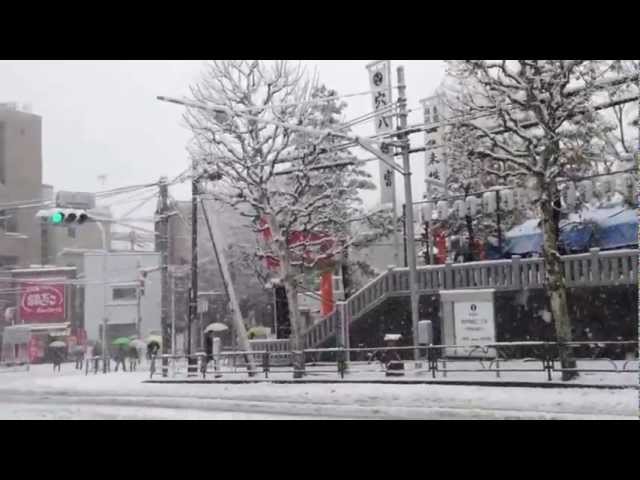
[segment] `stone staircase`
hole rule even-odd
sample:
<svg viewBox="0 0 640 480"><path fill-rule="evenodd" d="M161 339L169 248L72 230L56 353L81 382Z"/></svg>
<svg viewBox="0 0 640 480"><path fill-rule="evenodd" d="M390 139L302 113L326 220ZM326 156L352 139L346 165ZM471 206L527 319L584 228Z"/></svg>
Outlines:
<svg viewBox="0 0 640 480"><path fill-rule="evenodd" d="M421 295L437 293L441 290L476 289L516 290L542 288L545 282L543 258L532 258L522 259L514 256L512 259L427 266L421 266L417 268L418 290ZM391 296L410 296L408 268L393 268L381 274L353 295L345 302L338 302L335 311L312 326L305 333L305 348L317 348L339 334L343 320L341 314L343 310L350 324L384 302ZM638 250L625 249L602 252L593 248L589 253L563 256L562 259L567 287L572 287L635 284L638 280Z"/></svg>

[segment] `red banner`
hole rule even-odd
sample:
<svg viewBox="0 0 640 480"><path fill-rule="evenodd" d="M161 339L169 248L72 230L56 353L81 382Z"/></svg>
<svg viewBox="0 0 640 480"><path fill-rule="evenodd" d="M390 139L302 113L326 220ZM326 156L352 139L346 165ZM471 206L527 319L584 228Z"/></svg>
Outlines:
<svg viewBox="0 0 640 480"><path fill-rule="evenodd" d="M442 229L434 229L434 243L437 250L436 259L436 264L445 264L447 259L447 243L446 230Z"/></svg>
<svg viewBox="0 0 640 480"><path fill-rule="evenodd" d="M329 270L323 273L321 279L321 296L322 300L321 305L321 312L323 316L328 315L333 312L334 308L333 281L333 272Z"/></svg>
<svg viewBox="0 0 640 480"><path fill-rule="evenodd" d="M29 343L28 349L29 355L29 359L32 363L44 358L45 354L45 341L42 337L32 336Z"/></svg>
<svg viewBox="0 0 640 480"><path fill-rule="evenodd" d="M23 323L51 323L64 321L65 317L64 284L49 284L30 282L21 282L20 303L19 307L20 311L20 318Z"/></svg>

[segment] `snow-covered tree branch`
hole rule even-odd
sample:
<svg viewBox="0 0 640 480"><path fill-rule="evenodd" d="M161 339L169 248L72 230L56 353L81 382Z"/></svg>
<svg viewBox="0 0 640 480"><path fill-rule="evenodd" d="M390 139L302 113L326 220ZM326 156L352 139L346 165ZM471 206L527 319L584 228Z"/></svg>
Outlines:
<svg viewBox="0 0 640 480"><path fill-rule="evenodd" d="M338 116L345 105L335 99L319 102L323 98L335 97L338 93L316 85L300 67L286 62L236 61L214 61L208 65L199 83L190 90L196 101L224 106L233 113L227 117L200 109L189 109L184 119L193 133L190 153L203 171L217 173L220 179L210 191L213 198L253 216L254 226L267 240L261 252L261 256L275 258L279 267L279 280L286 286L291 316L293 349L301 349L303 345L303 329L298 307L298 278L305 268L326 268L329 261L339 260L342 253L357 241L352 225L355 219L369 219L376 224L376 216L363 211L359 190L376 188L348 151L330 151L337 139L329 135L318 136L247 118L244 113L269 121L282 122L319 130L333 130L339 126ZM314 167L352 160L354 165L319 169ZM296 159L283 166L279 161L286 158ZM285 167L290 172L285 175L277 174Z"/></svg>
<svg viewBox="0 0 640 480"><path fill-rule="evenodd" d="M607 80L619 75L624 63L614 61L558 60L522 60L491 62L480 60L449 61L449 75L465 86L455 98L456 113L462 117L460 124L469 131L475 132L474 140L468 143L466 154L495 161L527 174L529 184L534 190L532 197L541 213L544 238L543 250L550 302L558 340L564 342L572 339L570 320L568 312L564 274L557 249L561 202L561 191L557 182L558 178L570 178L578 172L597 172L603 156L593 155L599 144L610 147L617 142L611 140L611 131L601 113L593 108L597 99L607 95L618 95L625 89L633 90L637 95L638 83L607 84ZM568 351L564 349L561 357L564 368L573 364L568 357ZM489 118L489 124L476 120L479 113ZM525 121L534 125L523 128ZM565 371L565 378L572 376Z"/></svg>

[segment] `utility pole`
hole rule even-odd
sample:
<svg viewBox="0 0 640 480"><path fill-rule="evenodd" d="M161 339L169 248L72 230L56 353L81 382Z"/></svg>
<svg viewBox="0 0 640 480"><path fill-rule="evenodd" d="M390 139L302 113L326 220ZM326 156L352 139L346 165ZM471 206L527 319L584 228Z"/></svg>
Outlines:
<svg viewBox="0 0 640 480"><path fill-rule="evenodd" d="M174 355L176 354L176 348L175 325L175 305L176 283L175 271L172 276L171 299L171 354Z"/></svg>
<svg viewBox="0 0 640 480"><path fill-rule="evenodd" d="M141 339L141 289L140 285L138 285L136 291L137 295L137 314L136 329L137 337Z"/></svg>
<svg viewBox="0 0 640 480"><path fill-rule="evenodd" d="M498 248L501 258L503 253L502 246L501 218L500 201L500 192L498 189L496 192L496 220Z"/></svg>
<svg viewBox="0 0 640 480"><path fill-rule="evenodd" d="M408 259L407 254L407 232L406 209L406 204L402 204L402 210L403 232L403 240L404 262L404 267L407 267L407 263Z"/></svg>
<svg viewBox="0 0 640 480"><path fill-rule="evenodd" d="M414 361L419 362L418 333L419 311L418 309L419 299L417 288L417 279L413 209L410 160L408 134L405 132L397 135L399 141L402 145L403 171L406 210L405 220L408 255L409 277L411 305L411 312L414 354ZM397 68L398 90L398 111L399 123L398 127L400 131L405 130L407 126L407 110L406 87L404 75L404 67L400 66Z"/></svg>
<svg viewBox="0 0 640 480"><path fill-rule="evenodd" d="M107 352L107 327L108 319L105 317L103 317L102 328L102 361L103 373L106 374L107 372L107 361L108 357Z"/></svg>
<svg viewBox="0 0 640 480"><path fill-rule="evenodd" d="M198 188L199 178L196 172L196 159L192 160L192 179L191 186L192 206L191 229L191 248L192 252L191 271L191 282L187 336L187 343L188 367L189 373L195 370L195 363L190 356L192 353L192 330L193 324L197 317L198 281Z"/></svg>
<svg viewBox="0 0 640 480"><path fill-rule="evenodd" d="M168 295L169 291L168 272L168 222L169 218L168 211L168 185L166 177L161 177L159 183L159 195L160 203L158 211L159 217L159 233L158 231L159 248L161 256L160 262L161 278L161 315L162 347L163 353L166 353L170 344L171 340L169 320L169 299ZM162 375L167 377L168 371L168 364L166 358L162 359Z"/></svg>

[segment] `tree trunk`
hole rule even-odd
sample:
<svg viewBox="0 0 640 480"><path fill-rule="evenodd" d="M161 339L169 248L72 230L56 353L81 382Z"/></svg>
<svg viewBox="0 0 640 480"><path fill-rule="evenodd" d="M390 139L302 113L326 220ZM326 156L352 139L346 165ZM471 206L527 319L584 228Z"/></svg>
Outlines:
<svg viewBox="0 0 640 480"><path fill-rule="evenodd" d="M568 308L566 286L563 267L559 253L557 249L559 239L558 218L554 208L559 193L554 186L548 185L545 192L543 192L540 204L542 215L542 224L544 237L543 250L544 261L547 284L547 292L555 328L556 339L560 344L572 341L571 323ZM563 369L577 367L570 348L560 345L559 350L560 362ZM566 381L578 377L577 372L562 372L562 380Z"/></svg>
<svg viewBox="0 0 640 480"><path fill-rule="evenodd" d="M351 270L351 266L349 263L349 259L348 248L343 253L343 259L341 264L341 268L343 288L345 300L351 296L352 290Z"/></svg>
<svg viewBox="0 0 640 480"><path fill-rule="evenodd" d="M475 246L475 240L473 226L473 218L468 214L465 218L466 222L467 233L468 233L469 251L471 262L476 260L474 252Z"/></svg>
<svg viewBox="0 0 640 480"><path fill-rule="evenodd" d="M291 343L294 371L294 378L299 378L303 376L304 364L304 356L297 353L302 351L304 347L304 340L302 336L303 332L298 302L298 291L295 276L295 272L290 259L290 254L287 243L277 223L272 220L271 217L267 217L269 226L272 233L273 243L276 248L280 265L280 269L281 277L287 293L291 330Z"/></svg>
<svg viewBox="0 0 640 480"><path fill-rule="evenodd" d="M304 375L304 369L305 365L303 352L304 346L304 341L302 324L299 310L298 299L298 289L294 278L290 277L285 277L285 286L287 293L290 314L291 328L291 345L294 373L292 378L302 378Z"/></svg>

